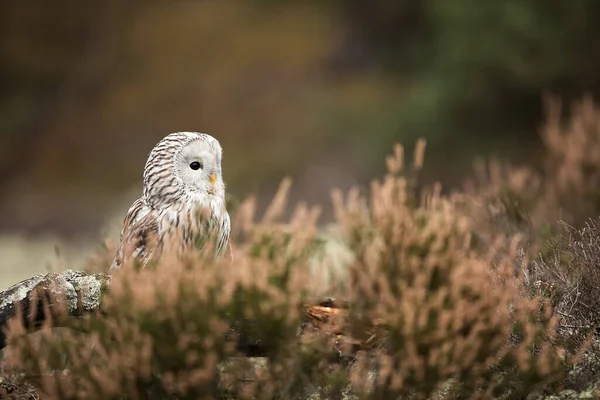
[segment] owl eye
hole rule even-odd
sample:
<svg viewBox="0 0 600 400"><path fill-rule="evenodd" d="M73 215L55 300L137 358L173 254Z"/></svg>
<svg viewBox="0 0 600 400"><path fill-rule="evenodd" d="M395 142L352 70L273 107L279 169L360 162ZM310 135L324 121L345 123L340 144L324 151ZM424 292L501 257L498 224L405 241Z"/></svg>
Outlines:
<svg viewBox="0 0 600 400"><path fill-rule="evenodd" d="M202 168L203 166L201 162L195 161L190 164L190 168L193 170L197 170Z"/></svg>

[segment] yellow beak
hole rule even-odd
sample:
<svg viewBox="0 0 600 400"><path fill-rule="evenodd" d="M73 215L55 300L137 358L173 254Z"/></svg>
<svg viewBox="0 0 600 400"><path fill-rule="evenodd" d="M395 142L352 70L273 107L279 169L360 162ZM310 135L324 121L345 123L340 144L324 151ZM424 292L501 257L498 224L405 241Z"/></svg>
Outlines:
<svg viewBox="0 0 600 400"><path fill-rule="evenodd" d="M210 177L211 184L215 185L214 184L216 181L216 176L214 172L213 172Z"/></svg>

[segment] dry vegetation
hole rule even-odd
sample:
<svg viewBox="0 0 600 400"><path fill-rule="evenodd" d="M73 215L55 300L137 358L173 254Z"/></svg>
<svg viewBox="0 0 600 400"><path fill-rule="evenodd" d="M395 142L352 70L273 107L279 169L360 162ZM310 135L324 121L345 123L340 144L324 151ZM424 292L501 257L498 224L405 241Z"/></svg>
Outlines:
<svg viewBox="0 0 600 400"><path fill-rule="evenodd" d="M398 145L387 161L388 173L371 184L370 190L333 191L336 237L350 254L344 261L344 275L329 277L328 294L347 303L347 309L337 314L327 329L311 329L303 308L307 300L321 289L317 273L331 268L328 242L317 227L319 209L301 205L285 220L286 196L290 183L285 180L263 218L256 218L254 199L243 201L234 215L235 258L214 263L193 255L183 261L165 256L158 265L146 269L124 268L114 275L110 291L104 298L104 314L74 322L70 331L23 337L17 328L12 334L0 389L16 397L121 399L156 398L416 398L533 398L566 389L591 390L597 385L600 351L594 329L599 321L600 276L598 272L600 223L597 219L597 184L600 177L600 112L588 99L576 106L568 123L564 124L557 102L550 102L548 121L541 132L547 151L547 162L541 171L492 163L488 168L478 168L474 179L463 192L444 196L438 187L420 189L416 177L423 162L424 142L418 142L411 168L405 168L403 148ZM261 360L243 357L231 332L246 332L265 351ZM107 269L111 250L91 262L90 269Z"/></svg>

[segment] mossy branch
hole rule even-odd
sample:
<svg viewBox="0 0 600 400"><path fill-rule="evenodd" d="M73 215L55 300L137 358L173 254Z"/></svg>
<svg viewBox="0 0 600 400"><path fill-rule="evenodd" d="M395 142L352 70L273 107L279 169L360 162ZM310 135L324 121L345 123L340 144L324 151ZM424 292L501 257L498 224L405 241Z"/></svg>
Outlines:
<svg viewBox="0 0 600 400"><path fill-rule="evenodd" d="M86 313L101 312L101 304L102 294L110 285L111 275L104 273L89 273L78 271L67 270L61 273L38 274L14 285L4 291L0 291L0 349L6 347L7 331L8 327L11 322L21 323L27 332L38 330L44 325L51 322L54 326L60 326L65 317L80 318Z"/></svg>
<svg viewBox="0 0 600 400"><path fill-rule="evenodd" d="M80 271L67 270L61 273L37 274L0 292L0 350L7 346L7 336L9 325L13 323L20 324L28 334L34 332L45 326L59 327L65 325L68 319L80 318L89 313L104 314L102 307L102 297L110 287L111 275L106 273L91 273ZM337 327L340 314L345 314L346 302L330 298L318 299L314 298L304 308L306 325L302 331L306 331L307 326L335 335L342 335ZM240 351L248 356L262 356L264 345L253 339L243 332L237 332L234 327L227 336L235 338Z"/></svg>

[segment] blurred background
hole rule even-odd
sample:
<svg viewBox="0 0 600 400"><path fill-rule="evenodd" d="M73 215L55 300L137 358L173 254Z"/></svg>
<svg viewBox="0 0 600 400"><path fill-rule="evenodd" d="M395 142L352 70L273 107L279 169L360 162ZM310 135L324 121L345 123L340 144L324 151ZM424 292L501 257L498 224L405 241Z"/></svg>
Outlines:
<svg viewBox="0 0 600 400"><path fill-rule="evenodd" d="M543 119L543 95L550 92L568 102L600 90L600 28L600 1L578 0L567 2L505 0L501 2L429 0L278 0L113 0L82 2L73 0L0 1L0 287L5 287L51 266L76 267L106 239L116 242L124 213L140 192L142 168L152 146L168 133L186 130L208 132L220 140L224 149L224 173L229 192L241 198L252 193L267 202L284 176L294 177L293 200L304 199L311 203L328 202L330 188L364 184L385 170L384 157L398 141L411 149L418 136L428 139L424 180L440 180L447 189L459 186L477 156L537 164L540 151L538 129Z"/></svg>

